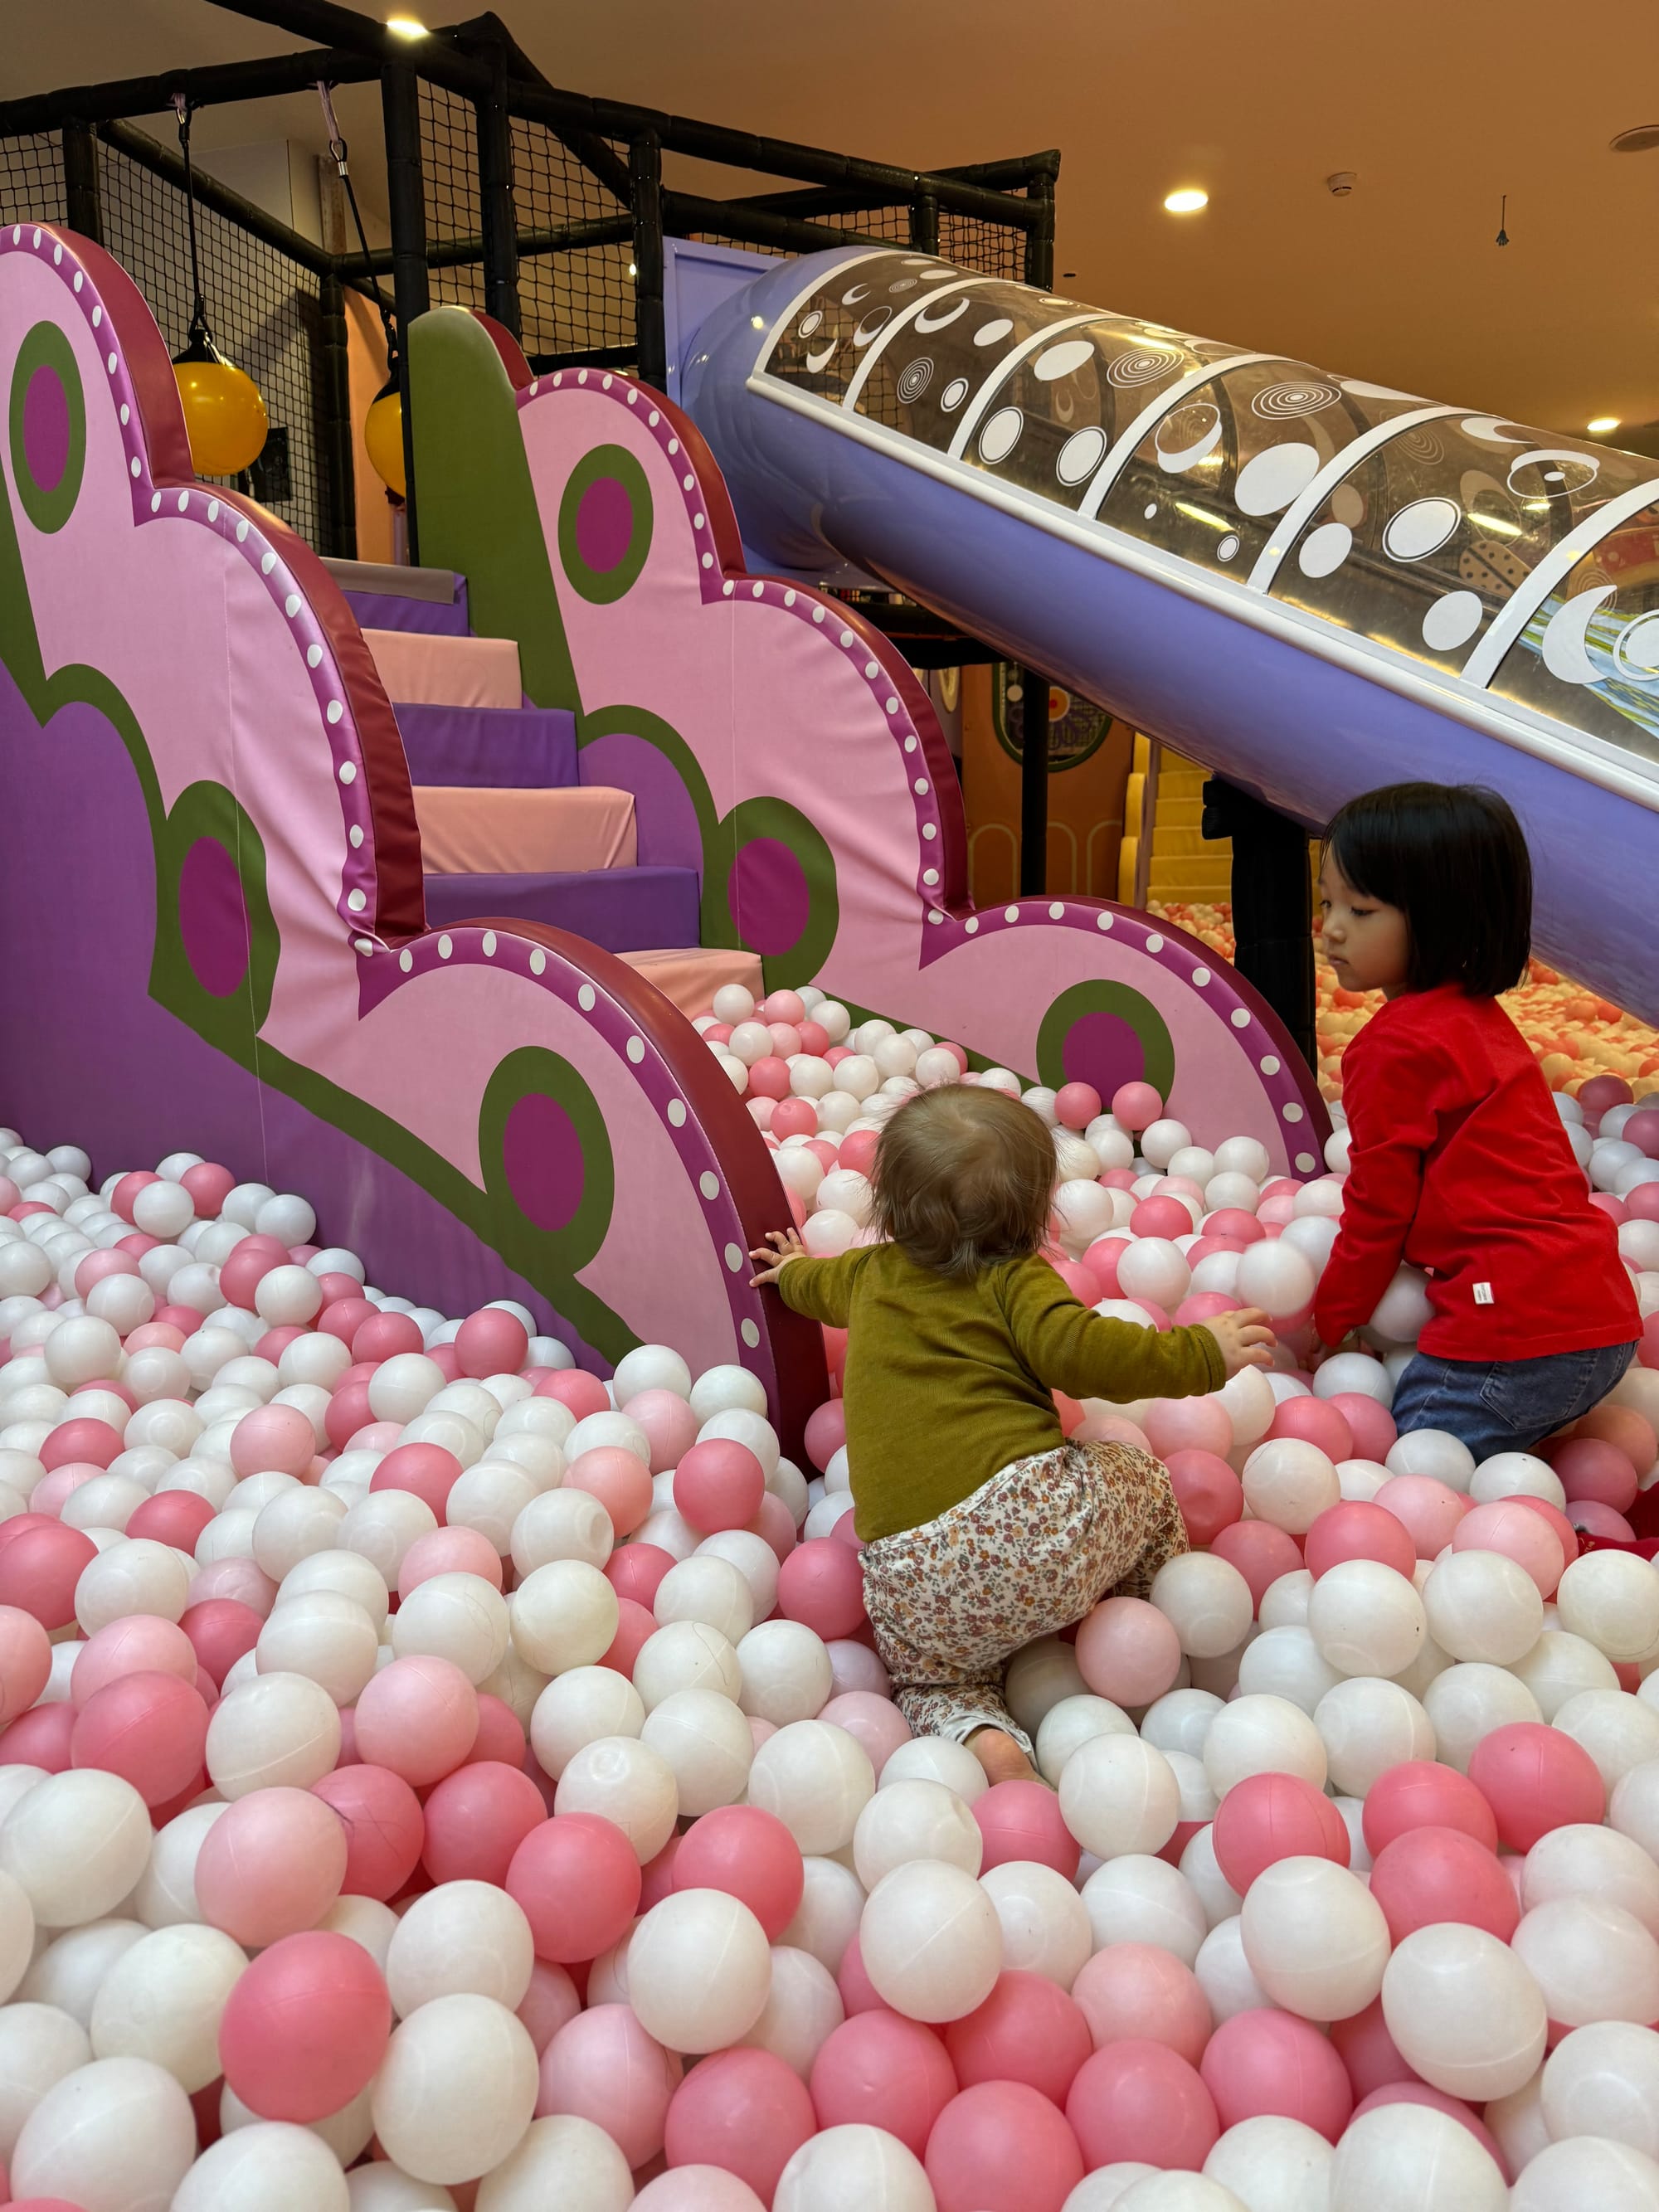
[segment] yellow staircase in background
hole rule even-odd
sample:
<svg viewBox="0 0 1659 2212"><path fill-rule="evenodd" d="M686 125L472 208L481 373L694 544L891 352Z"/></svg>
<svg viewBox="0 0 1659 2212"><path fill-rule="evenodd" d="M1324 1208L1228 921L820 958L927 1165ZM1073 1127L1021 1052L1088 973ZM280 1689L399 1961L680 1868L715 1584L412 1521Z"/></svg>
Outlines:
<svg viewBox="0 0 1659 2212"><path fill-rule="evenodd" d="M1125 832L1121 850L1118 896L1121 903L1218 903L1230 897L1231 850L1230 841L1206 842L1201 832L1202 791L1208 770L1138 733L1126 796Z"/></svg>

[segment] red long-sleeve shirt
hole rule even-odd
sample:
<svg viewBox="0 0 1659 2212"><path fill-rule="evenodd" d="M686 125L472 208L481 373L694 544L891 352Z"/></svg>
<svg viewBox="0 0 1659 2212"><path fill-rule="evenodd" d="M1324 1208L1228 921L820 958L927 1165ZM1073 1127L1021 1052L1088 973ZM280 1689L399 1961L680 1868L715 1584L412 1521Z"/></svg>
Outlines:
<svg viewBox="0 0 1659 2212"><path fill-rule="evenodd" d="M1433 1319L1422 1333L1419 1349L1437 1357L1465 1361L1519 1360L1631 1342L1641 1333L1637 1301L1610 1218L1589 1203L1586 1182L1529 1048L1498 1004L1449 985L1389 1000L1354 1038L1344 1058L1344 1091L1352 1143L1340 1230L1316 1300L1316 1328L1328 1345L1368 1321L1402 1261L1429 1271Z"/></svg>

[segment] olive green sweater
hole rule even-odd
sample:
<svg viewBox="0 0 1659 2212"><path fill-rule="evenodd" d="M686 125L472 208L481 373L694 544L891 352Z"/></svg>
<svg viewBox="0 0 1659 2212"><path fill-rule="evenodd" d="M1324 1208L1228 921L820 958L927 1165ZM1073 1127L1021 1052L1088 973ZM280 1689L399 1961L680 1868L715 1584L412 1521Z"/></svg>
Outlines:
<svg viewBox="0 0 1659 2212"><path fill-rule="evenodd" d="M1162 1332L1097 1315L1079 1303L1050 1265L1036 1255L994 1263L969 1279L950 1278L919 1267L896 1244L860 1247L837 1257L790 1260L777 1282L783 1301L797 1312L850 1332L843 1390L857 1534L871 1541L935 1519L1012 1462L1058 1448L1063 1439L1051 1391L1125 1402L1142 1397L1188 1395L1217 1390L1226 1378L1220 1347L1209 1329L1191 1326Z"/></svg>

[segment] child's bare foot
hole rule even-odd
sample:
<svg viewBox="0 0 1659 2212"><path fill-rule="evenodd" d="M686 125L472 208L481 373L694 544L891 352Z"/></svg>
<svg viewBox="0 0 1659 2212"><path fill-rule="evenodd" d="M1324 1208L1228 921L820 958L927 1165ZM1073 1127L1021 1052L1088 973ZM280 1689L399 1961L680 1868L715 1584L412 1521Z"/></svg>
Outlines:
<svg viewBox="0 0 1659 2212"><path fill-rule="evenodd" d="M1011 1781L1033 1781L1041 1779L1030 1759L1012 1736L998 1728L988 1726L978 1729L968 1740L968 1747L981 1764L992 1784Z"/></svg>

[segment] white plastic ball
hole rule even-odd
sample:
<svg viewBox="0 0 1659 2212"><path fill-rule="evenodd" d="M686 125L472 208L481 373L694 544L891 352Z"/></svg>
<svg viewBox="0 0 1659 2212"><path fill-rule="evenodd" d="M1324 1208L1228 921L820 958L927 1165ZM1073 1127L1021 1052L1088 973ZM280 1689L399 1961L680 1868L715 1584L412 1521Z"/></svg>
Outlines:
<svg viewBox="0 0 1659 2212"><path fill-rule="evenodd" d="M1334 2154L1333 2145L1314 2129L1287 2117L1263 2113L1239 2122L1223 2132L1204 2163L1204 2176L1230 2190L1246 2212L1329 2212L1329 2179Z"/></svg>
<svg viewBox="0 0 1659 2212"><path fill-rule="evenodd" d="M1385 1462L1390 1473L1426 1474L1460 1493L1468 1494L1474 1473L1474 1455L1460 1439L1443 1431L1420 1429L1399 1437L1386 1455Z"/></svg>
<svg viewBox="0 0 1659 2212"><path fill-rule="evenodd" d="M1003 1971L1036 1972L1068 1991L1095 1944L1088 1908L1072 1882L1055 1869L1036 1861L1005 1861L981 1875L981 1886L991 1901L1001 1930Z"/></svg>
<svg viewBox="0 0 1659 2212"><path fill-rule="evenodd" d="M640 1729L641 1742L661 1759L673 1777L678 1814L694 1819L717 1808L734 1803L744 1795L755 1749L747 1718L735 1702L709 1689L691 1689L675 1693L656 1703Z"/></svg>
<svg viewBox="0 0 1659 2212"><path fill-rule="evenodd" d="M1149 1591L1150 1601L1170 1620L1178 1634L1182 1652L1195 1657L1216 1657L1236 1648L1249 1633L1255 1608L1249 1583L1231 1563L1212 1553L1194 1551L1169 1560L1158 1571Z"/></svg>
<svg viewBox="0 0 1659 2212"><path fill-rule="evenodd" d="M1327 1755L1317 1729L1310 1717L1285 1698L1257 1693L1233 1698L1215 1717L1205 1744L1204 1765L1212 1787L1220 1798L1238 1782L1259 1772L1277 1771L1297 1774L1317 1789L1323 1789L1328 1771Z"/></svg>
<svg viewBox="0 0 1659 2212"><path fill-rule="evenodd" d="M1600 1897L1563 1897L1534 1906L1524 1913L1512 1939L1513 1949L1539 1983L1550 2020L1570 2027L1611 2019L1648 2024L1659 2018L1659 1943L1634 1915Z"/></svg>
<svg viewBox="0 0 1659 2212"><path fill-rule="evenodd" d="M874 1769L862 1746L844 1729L817 1720L802 1720L781 1728L757 1749L749 1776L748 1802L782 1820L803 1852L817 1856L839 1850L852 1843L859 1816L875 1792Z"/></svg>
<svg viewBox="0 0 1659 2212"><path fill-rule="evenodd" d="M1435 1732L1439 1760L1466 1773L1475 1747L1488 1734L1517 1722L1537 1722L1542 1718L1537 1701L1523 1682L1504 1668L1482 1662L1455 1663L1437 1674L1419 1694Z"/></svg>
<svg viewBox="0 0 1659 2212"><path fill-rule="evenodd" d="M1631 1553L1604 1551L1585 1554L1569 1564L1558 1587L1555 1601L1562 1627L1583 1638L1615 1663L1641 1661L1659 1647L1659 1572L1648 1562Z"/></svg>
<svg viewBox="0 0 1659 2212"><path fill-rule="evenodd" d="M180 1923L148 1933L114 1964L99 1990L91 2011L90 2038L93 2055L99 2059L123 2057L147 2059L166 2069L192 2095L222 2074L218 2049L219 2026L229 1995L248 1964L245 1952L230 1937L210 1927Z"/></svg>
<svg viewBox="0 0 1659 2212"><path fill-rule="evenodd" d="M1246 1505L1251 1514L1292 1534L1304 1534L1321 1513L1340 1502L1340 1487L1334 1464L1316 1446L1300 1438L1278 1437L1258 1446L1246 1461L1242 1478Z"/></svg>
<svg viewBox="0 0 1659 2212"><path fill-rule="evenodd" d="M1167 1756L1138 1737L1113 1733L1091 1736L1072 1753L1060 1775L1059 1791L1061 1814L1068 1830L1085 1848L1106 1859L1122 1854L1156 1852L1170 1838L1180 1816L1180 1790Z"/></svg>
<svg viewBox="0 0 1659 2212"><path fill-rule="evenodd" d="M642 1645L635 1662L633 1680L647 1713L666 1698L686 1689L708 1688L737 1701L742 1690L742 1674L736 1650L720 1632L699 1621L681 1621L656 1631Z"/></svg>
<svg viewBox="0 0 1659 2212"><path fill-rule="evenodd" d="M761 2014L771 1987L771 1956L763 1929L746 1905L720 1891L690 1889L673 1893L649 1911L635 1930L629 1948L629 1998L647 2033L668 2049L698 2055L728 2047L745 2037Z"/></svg>
<svg viewBox="0 0 1659 2212"><path fill-rule="evenodd" d="M1243 1949L1252 1972L1273 2002L1306 2019L1323 2022L1352 2017L1378 1995L1391 1949L1387 1922L1363 1881L1346 1869L1323 1858L1291 1857L1278 1861L1258 1875L1245 1897L1242 1912Z"/></svg>
<svg viewBox="0 0 1659 2212"><path fill-rule="evenodd" d="M531 1925L518 1902L491 1881L461 1880L441 1883L406 1905L388 1948L385 1974L395 2014L405 2019L422 2005L441 1996L466 1993L489 1997L513 2010L521 2003L530 1984L534 1959Z"/></svg>
<svg viewBox="0 0 1659 2212"><path fill-rule="evenodd" d="M567 1762L556 1790L555 1814L582 1813L608 1820L626 1836L642 1865L653 1859L672 1835L678 1807L677 1786L673 1769L663 1756L643 1741L626 1735L599 1739L579 1748Z"/></svg>
<svg viewBox="0 0 1659 2212"><path fill-rule="evenodd" d="M511 2154L529 2127L538 2093L538 2057L529 2033L511 2011L489 1998L458 1993L422 2006L396 2028L373 2087L374 2133L391 2160L418 2179L455 2183L487 2172Z"/></svg>
<svg viewBox="0 0 1659 2212"><path fill-rule="evenodd" d="M1000 1926L991 1900L973 1876L958 1866L916 1859L889 1872L869 1896L860 1929L860 1954L868 1978L884 2002L905 2016L935 2025L962 2017L982 2002L994 1984L1002 1960Z"/></svg>
<svg viewBox="0 0 1659 2212"><path fill-rule="evenodd" d="M204 1760L210 1780L224 1798L234 1801L258 1789L278 1786L308 1788L334 1768L342 1742L340 1713L325 1688L298 1674L264 1673L223 1694L210 1718Z"/></svg>
<svg viewBox="0 0 1659 2212"><path fill-rule="evenodd" d="M1422 1703L1396 1682L1357 1675L1337 1685L1321 1699L1313 1717L1327 1751L1330 1778L1338 1789L1361 1798L1389 1768L1407 1760L1432 1760L1436 1748L1433 1729Z"/></svg>
<svg viewBox="0 0 1659 2212"><path fill-rule="evenodd" d="M1148 1944L1170 1951L1189 1966L1194 1964L1208 1929L1208 1916L1197 1890L1182 1872L1161 1858L1144 1853L1131 1853L1109 1859L1091 1874L1080 1892L1097 1950L1121 1942Z"/></svg>
<svg viewBox="0 0 1659 2212"><path fill-rule="evenodd" d="M803 1624L782 1620L765 1620L743 1638L735 1653L741 1676L739 1701L745 1713L781 1728L792 1723L812 1719L832 1694L832 1667L823 1640Z"/></svg>
<svg viewBox="0 0 1659 2212"><path fill-rule="evenodd" d="M661 1626L678 1621L697 1620L714 1629L736 1647L754 1626L754 1602L749 1584L738 1569L724 1559L700 1552L671 1567L658 1587L653 1605L654 1616Z"/></svg>
<svg viewBox="0 0 1659 2212"><path fill-rule="evenodd" d="M14 2195L62 2197L97 2212L170 2205L197 2154L195 2120L187 2095L172 2075L148 2060L124 2057L96 2061L66 2077L46 2092L22 2126L9 2170Z"/></svg>
<svg viewBox="0 0 1659 2212"><path fill-rule="evenodd" d="M1624 2143L1578 2132L1553 2142L1528 2164L1518 2179L1510 2198L1510 2212L1579 2212L1585 2205L1594 2205L1596 2212L1655 2212L1659 2206L1659 2161Z"/></svg>
<svg viewBox="0 0 1659 2212"><path fill-rule="evenodd" d="M1403 2102L1377 2107L1351 2122L1336 2146L1331 2170L1331 2212L1508 2212L1509 2193L1501 2169L1461 2120L1437 2111Z"/></svg>
<svg viewBox="0 0 1659 2212"><path fill-rule="evenodd" d="M914 1779L877 1790L860 1814L853 1838L854 1866L866 1891L871 1891L896 1867L920 1860L944 1862L977 1877L982 1859L983 1838L974 1816L963 1801L938 1782Z"/></svg>
<svg viewBox="0 0 1659 2212"><path fill-rule="evenodd" d="M616 1589L600 1571L583 1561L566 1559L535 1568L521 1583L508 1604L511 1640L520 1657L545 1674L555 1675L568 1668L597 1663L616 1637L621 1614Z"/></svg>
<svg viewBox="0 0 1659 2212"><path fill-rule="evenodd" d="M1544 1999L1533 1976L1516 1952L1485 1929L1449 1921L1420 1928L1402 1938L1389 1961L1382 1984L1382 2017L1402 2056L1431 2087L1476 2104L1512 2094L1532 2078L1544 2054L1547 2028Z"/></svg>
<svg viewBox="0 0 1659 2212"><path fill-rule="evenodd" d="M878 2127L845 2124L811 2135L784 2166L773 2201L773 2212L935 2212L935 2196L921 2160L899 2140Z"/></svg>
<svg viewBox="0 0 1659 2212"><path fill-rule="evenodd" d="M721 1365L705 1370L694 1382L690 1398L690 1410L700 1425L716 1413L740 1407L763 1415L768 1411L765 1388L750 1370L733 1365Z"/></svg>
<svg viewBox="0 0 1659 2212"><path fill-rule="evenodd" d="M465 1572L447 1572L427 1577L404 1597L392 1623L391 1644L398 1658L423 1653L448 1660L478 1687L502 1664L510 1642L510 1618L507 1601L484 1577Z"/></svg>

